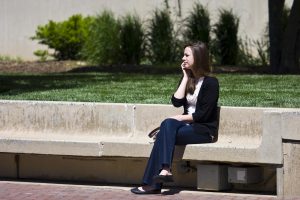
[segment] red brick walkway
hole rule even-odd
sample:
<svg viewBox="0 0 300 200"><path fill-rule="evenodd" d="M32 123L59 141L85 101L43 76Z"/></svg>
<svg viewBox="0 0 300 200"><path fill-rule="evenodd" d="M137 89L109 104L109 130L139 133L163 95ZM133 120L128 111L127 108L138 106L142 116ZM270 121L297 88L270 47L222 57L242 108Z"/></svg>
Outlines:
<svg viewBox="0 0 300 200"><path fill-rule="evenodd" d="M15 181L0 181L0 200L129 200L133 199L154 200L158 199L171 200L195 200L199 199L204 200L213 200L217 199L228 200L277 200L277 197L264 195L235 194L212 192L206 192L181 190L169 189L163 190L163 194L157 195L137 195L131 194L129 187L104 186L86 185L61 184L47 183L18 182ZM289 198L293 200L297 198Z"/></svg>

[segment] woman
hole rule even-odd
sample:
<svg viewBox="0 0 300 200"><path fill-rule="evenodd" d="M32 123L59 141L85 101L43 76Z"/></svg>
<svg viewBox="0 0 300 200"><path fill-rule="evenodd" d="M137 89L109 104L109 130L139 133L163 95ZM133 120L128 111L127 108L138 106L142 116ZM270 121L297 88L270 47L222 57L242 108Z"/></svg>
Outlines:
<svg viewBox="0 0 300 200"><path fill-rule="evenodd" d="M219 93L219 85L217 79L209 76L210 72L209 59L208 51L204 43L200 42L185 47L181 65L183 76L177 89L172 98L172 104L176 107L184 106L184 113L181 115L177 115L166 119L161 123L160 130L157 135L143 178L143 186L134 188L130 191L136 194L160 194L163 183L173 181L173 176L171 170L171 166L175 145L180 145L206 143L212 143L217 134L218 116L218 112L217 105Z"/></svg>

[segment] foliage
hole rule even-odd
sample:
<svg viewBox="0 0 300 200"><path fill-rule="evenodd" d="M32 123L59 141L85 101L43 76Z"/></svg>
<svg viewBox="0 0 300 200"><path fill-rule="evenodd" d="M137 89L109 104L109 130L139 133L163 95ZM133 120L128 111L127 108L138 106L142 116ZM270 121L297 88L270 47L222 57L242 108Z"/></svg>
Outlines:
<svg viewBox="0 0 300 200"><path fill-rule="evenodd" d="M49 54L48 50L36 50L34 53L35 56L39 57L39 60L43 62L46 61L49 56Z"/></svg>
<svg viewBox="0 0 300 200"><path fill-rule="evenodd" d="M94 19L90 26L89 31L88 37L83 50L84 57L91 63L100 65L107 64L115 64L120 62L120 23L114 16L112 12L108 11L104 11L102 14L98 14Z"/></svg>
<svg viewBox="0 0 300 200"><path fill-rule="evenodd" d="M269 44L267 40L262 39L260 40L256 40L254 43L256 47L258 54L260 62L262 66L266 66L269 65L270 56L269 51Z"/></svg>
<svg viewBox="0 0 300 200"><path fill-rule="evenodd" d="M211 32L210 19L208 9L199 3L195 3L192 11L189 15L186 20L185 26L186 28L184 32L184 36L185 40L188 40L185 42L190 42L201 41L209 45L210 41L210 30Z"/></svg>
<svg viewBox="0 0 300 200"><path fill-rule="evenodd" d="M237 63L238 51L238 36L239 18L233 14L232 10L228 10L222 9L219 12L219 19L215 26L213 30L213 32L215 35L215 39L213 43L213 51L216 61L220 63L222 65L234 65Z"/></svg>
<svg viewBox="0 0 300 200"><path fill-rule="evenodd" d="M19 57L13 57L6 55L0 55L0 62L18 62L16 63L22 62L22 59Z"/></svg>
<svg viewBox="0 0 300 200"><path fill-rule="evenodd" d="M213 26L210 25L210 18L208 9L199 3L195 3L192 10L182 25L176 21L172 22L170 11L169 0L164 0L164 10L156 9L145 31L143 24L137 15L128 14L119 20L114 17L113 13L109 11L105 11L99 14L95 17L83 17L80 14L71 16L68 20L60 22L55 22L51 20L45 25L38 26L36 33L32 38L54 50L53 56L47 51L37 50L34 54L39 57L39 60L44 61L51 56L59 60L74 59L83 59L88 61L93 64L102 65L121 64L153 64L165 67L169 67L181 57L183 44L198 41L203 41L209 46L214 64L231 65L268 65L270 56L270 47L269 43L268 26L264 36L261 40L251 41L247 39L238 38L239 18L232 13L232 10L219 9L219 18L217 23ZM282 21L284 27L286 28L290 9L284 6ZM254 56L253 48L256 48L259 57ZM178 32L181 28L183 30L182 34ZM212 38L210 33L214 33Z"/></svg>
<svg viewBox="0 0 300 200"><path fill-rule="evenodd" d="M267 57L267 53L263 41L253 41L248 38L242 39L241 37L239 40L239 48L238 55L237 64L241 66L266 66L268 62ZM256 52L253 51L255 50L257 50L257 54L256 56Z"/></svg>
<svg viewBox="0 0 300 200"><path fill-rule="evenodd" d="M176 41L174 30L173 23L171 19L169 11L167 9L161 10L156 9L154 13L153 17L150 21L149 31L148 35L148 57L152 64L161 64L172 63L175 59L179 59L176 56L178 41Z"/></svg>
<svg viewBox="0 0 300 200"><path fill-rule="evenodd" d="M142 57L144 53L143 52L144 32L141 21L140 20L136 15L126 15L126 16L122 18L121 24L120 41L121 54L122 58L121 59L122 63L131 64L140 64L141 58Z"/></svg>
<svg viewBox="0 0 300 200"><path fill-rule="evenodd" d="M50 48L54 49L53 57L59 60L77 59L81 58L80 52L82 48L87 37L87 32L89 25L91 21L91 17L83 17L79 14L70 17L68 20L60 22L55 22L51 20L45 25L39 25L36 31L35 36L31 37L32 40L37 40L41 44L47 45Z"/></svg>

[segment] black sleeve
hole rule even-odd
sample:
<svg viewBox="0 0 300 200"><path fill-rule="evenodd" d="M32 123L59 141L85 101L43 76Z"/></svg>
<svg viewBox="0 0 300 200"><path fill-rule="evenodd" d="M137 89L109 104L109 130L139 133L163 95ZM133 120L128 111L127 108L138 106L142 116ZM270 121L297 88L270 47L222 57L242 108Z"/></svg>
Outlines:
<svg viewBox="0 0 300 200"><path fill-rule="evenodd" d="M212 77L208 77L203 84L199 92L197 102L196 109L195 113L192 114L194 123L195 122L199 122L200 123L207 122L213 114L214 111L215 113L215 109L216 109L219 96L219 84L217 79Z"/></svg>
<svg viewBox="0 0 300 200"><path fill-rule="evenodd" d="M184 106L186 102L186 98L180 99L176 98L173 93L171 100L172 103L174 107L179 107Z"/></svg>
<svg viewBox="0 0 300 200"><path fill-rule="evenodd" d="M181 99L176 98L174 95L174 93L171 98L171 101L174 107L180 107L185 105L186 103L186 97L185 97ZM178 83L177 88L178 90L178 86L179 88L181 82L183 78L183 75L180 79L179 83Z"/></svg>

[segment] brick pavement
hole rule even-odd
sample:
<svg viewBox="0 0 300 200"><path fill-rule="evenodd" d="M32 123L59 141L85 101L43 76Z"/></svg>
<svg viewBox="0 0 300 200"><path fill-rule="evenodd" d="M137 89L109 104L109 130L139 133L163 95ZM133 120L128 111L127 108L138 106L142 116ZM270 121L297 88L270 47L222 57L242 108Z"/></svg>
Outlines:
<svg viewBox="0 0 300 200"><path fill-rule="evenodd" d="M163 194L157 195L135 195L130 193L130 187L105 186L93 185L82 185L68 184L27 182L7 181L0 181L0 200L121 200L130 200L134 199L153 200L159 199L168 200L195 200L199 199L204 200L213 200L217 199L228 200L275 200L280 199L275 196L261 195L239 194L212 192L206 192L182 190L170 189L163 190ZM295 198L289 198L294 200Z"/></svg>

